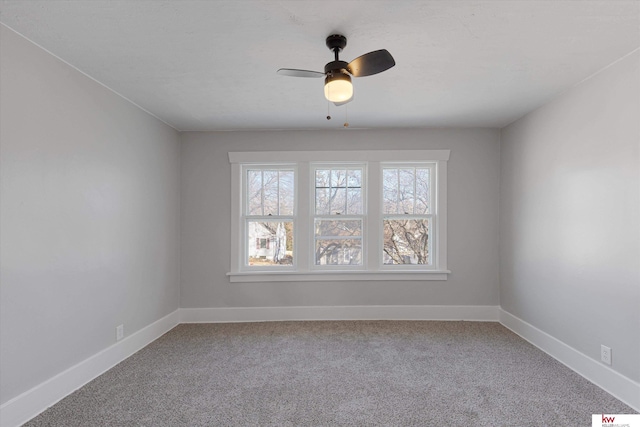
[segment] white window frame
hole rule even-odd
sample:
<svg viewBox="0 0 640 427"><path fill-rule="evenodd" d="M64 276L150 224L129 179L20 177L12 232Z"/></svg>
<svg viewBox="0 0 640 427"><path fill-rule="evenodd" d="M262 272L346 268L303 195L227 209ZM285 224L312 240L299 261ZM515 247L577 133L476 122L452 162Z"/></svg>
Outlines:
<svg viewBox="0 0 640 427"><path fill-rule="evenodd" d="M242 258L240 261L239 270L244 271L264 272L279 271L295 271L297 267L296 263L297 253L296 235L297 219L297 165L294 163L247 163L242 166L241 189L242 199L241 214L242 220L241 244ZM259 170L279 170L287 171L292 170L294 174L294 203L292 215L248 215L248 201L246 197L247 181L247 171L256 169ZM248 222L287 222L292 221L294 230L293 243L293 265L253 266L247 265L247 261L249 238Z"/></svg>
<svg viewBox="0 0 640 427"><path fill-rule="evenodd" d="M392 281L417 280L447 280L449 272L447 268L447 166L451 150L373 150L369 151L343 151L229 152L232 175L231 184L231 232L230 251L231 255L230 270L227 274L231 282L317 281L385 280ZM364 269L342 268L314 268L313 233L313 217L312 204L315 200L311 172L314 165L338 162L349 164L366 164L365 203L364 243L366 250L363 261ZM382 263L382 165L399 163L414 164L423 162L434 163L436 173L432 180L432 190L435 194L431 202L435 209L433 214L436 218L433 233L434 256L433 265L428 268L421 266L417 268L386 268ZM271 266L266 269L243 268L243 258L245 254L243 207L243 165L282 166L296 165L295 180L295 206L294 215L297 219L294 224L294 268L281 269Z"/></svg>
<svg viewBox="0 0 640 427"><path fill-rule="evenodd" d="M388 265L383 263L383 250L379 251L381 270L397 271L404 270L432 270L437 269L438 263L438 228L439 214L437 194L438 180L438 162L427 161L419 162L381 162L380 167L380 206L381 218L379 224L377 224L379 234L378 238L383 242L383 221L385 217L392 217L395 219L414 219L425 218L430 221L429 236L429 264L400 264ZM412 168L416 169L420 168L429 169L430 177L429 199L430 203L428 214L411 214L407 215L397 214L385 214L383 204L383 176L382 171L386 168L397 169L408 168Z"/></svg>
<svg viewBox="0 0 640 427"><path fill-rule="evenodd" d="M310 250L310 271L321 271L338 270L353 271L358 270L363 271L367 271L367 243L368 239L367 204L367 166L366 162L346 162L339 161L335 162L326 162L322 163L314 162L310 163L310 188L309 192L310 212L309 222L311 231L310 239L312 250ZM359 215L320 215L315 213L315 171L319 169L362 169L362 194L363 212ZM315 241L316 237L314 232L315 222L318 218L326 219L347 220L351 219L362 220L362 234L361 239L363 243L362 248L362 265L316 265L315 254Z"/></svg>

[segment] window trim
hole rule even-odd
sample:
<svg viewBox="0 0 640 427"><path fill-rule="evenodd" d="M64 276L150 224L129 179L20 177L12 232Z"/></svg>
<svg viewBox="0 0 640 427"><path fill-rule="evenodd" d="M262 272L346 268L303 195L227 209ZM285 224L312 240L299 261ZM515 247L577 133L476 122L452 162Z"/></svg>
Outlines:
<svg viewBox="0 0 640 427"><path fill-rule="evenodd" d="M231 282L256 282L384 280L393 281L413 280L417 281L446 280L451 272L447 267L447 165L451 150L372 150L368 151L301 151L229 152L232 175L231 190L230 270L227 274ZM363 263L367 269L322 269L312 268L312 251L300 251L310 245L313 232L308 219L312 218L311 204L300 201L300 189L311 189L310 175L313 165L327 163L366 164L367 181L365 198L370 208L365 207L366 217L364 227L378 227L382 220L381 195L379 191L382 180L381 172L383 164L433 162L436 170L435 200L437 221L435 229L436 239L434 243L434 264L431 270L409 268L382 268L381 258L382 236L380 231L367 234L370 238ZM294 244L294 256L295 270L249 270L242 268L244 245L240 230L243 219L242 192L244 165L285 166L296 165L295 199L296 233Z"/></svg>

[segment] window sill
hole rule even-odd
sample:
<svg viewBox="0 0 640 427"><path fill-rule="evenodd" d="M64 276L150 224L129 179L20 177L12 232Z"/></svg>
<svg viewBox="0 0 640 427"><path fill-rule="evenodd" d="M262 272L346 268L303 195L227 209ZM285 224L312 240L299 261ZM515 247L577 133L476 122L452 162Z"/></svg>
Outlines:
<svg viewBox="0 0 640 427"><path fill-rule="evenodd" d="M380 271L376 272L358 271L330 271L308 272L284 272L280 271L276 272L261 271L251 272L231 272L227 273L231 282L265 282L318 281L447 281L450 270L433 270L431 271Z"/></svg>

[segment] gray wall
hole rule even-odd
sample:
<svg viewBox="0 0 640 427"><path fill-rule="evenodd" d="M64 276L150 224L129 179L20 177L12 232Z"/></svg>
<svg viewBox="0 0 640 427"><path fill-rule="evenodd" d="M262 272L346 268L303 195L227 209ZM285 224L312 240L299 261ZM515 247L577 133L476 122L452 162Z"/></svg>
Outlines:
<svg viewBox="0 0 640 427"><path fill-rule="evenodd" d="M182 238L181 289L181 308L214 307L342 306L347 305L498 305L498 244L499 134L497 130L480 129L450 130L445 129L364 131L339 129L335 131L212 132L203 133L189 132L182 134L181 225ZM447 281L409 282L304 282L230 283L226 275L230 267L230 167L227 152L232 151L341 150L365 150L370 149L451 149L451 155L448 167L448 265L452 273Z"/></svg>
<svg viewBox="0 0 640 427"><path fill-rule="evenodd" d="M601 343L613 348L614 370L640 382L640 313L640 185L638 52L624 59L503 130L475 129L439 129L302 131L178 133L115 94L1 26L0 135L0 248L2 259L0 275L0 404L115 343L115 325L124 324L127 336L178 308L376 305L497 305L597 360ZM228 151L303 150L366 150L371 149L450 149L448 245L449 281L407 282L376 282L229 283L230 169Z"/></svg>
<svg viewBox="0 0 640 427"><path fill-rule="evenodd" d="M612 347L613 369L635 381L640 381L640 178L639 168L640 122L639 53L635 52L565 93L554 101L533 112L502 130L501 139L500 276L501 282L500 301L503 309L591 357L600 361L600 344Z"/></svg>
<svg viewBox="0 0 640 427"><path fill-rule="evenodd" d="M124 323L126 336L179 308L179 134L174 130L4 27L0 26L1 99L0 110L1 134L0 158L1 174L0 242L2 261L0 277L0 364L1 377L0 402L5 402L115 343L115 327Z"/></svg>

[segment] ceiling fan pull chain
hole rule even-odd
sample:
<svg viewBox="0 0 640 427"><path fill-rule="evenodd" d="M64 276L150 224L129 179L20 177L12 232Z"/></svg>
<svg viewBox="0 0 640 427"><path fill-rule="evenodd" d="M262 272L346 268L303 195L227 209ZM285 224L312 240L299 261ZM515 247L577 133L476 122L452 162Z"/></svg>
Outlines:
<svg viewBox="0 0 640 427"><path fill-rule="evenodd" d="M348 120L348 105L345 105L345 121L344 126L346 129L349 125Z"/></svg>
<svg viewBox="0 0 640 427"><path fill-rule="evenodd" d="M331 120L330 111L330 103L331 102L327 101L327 114L326 118L327 120Z"/></svg>

